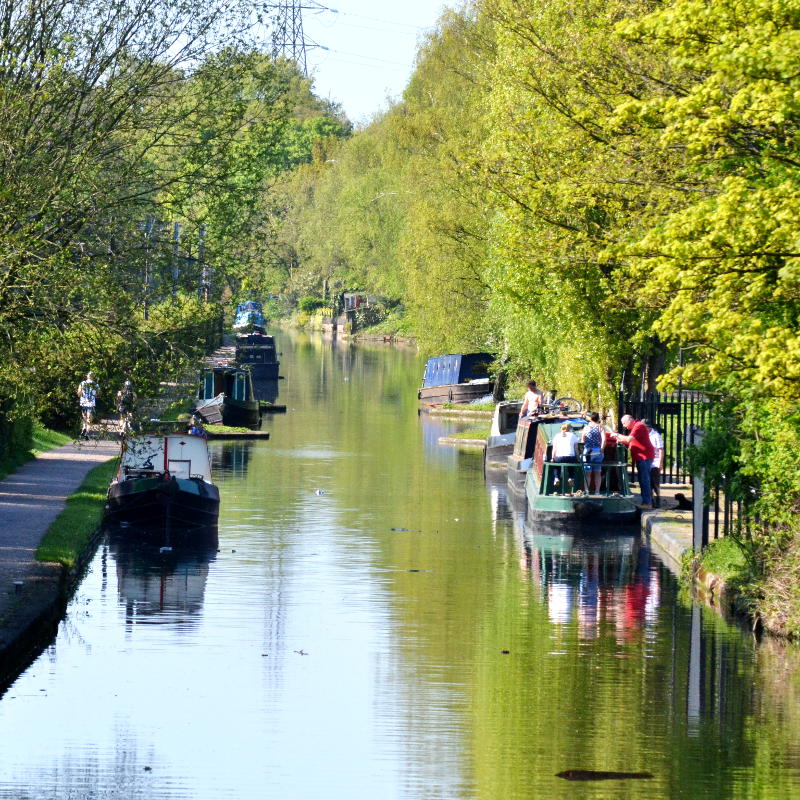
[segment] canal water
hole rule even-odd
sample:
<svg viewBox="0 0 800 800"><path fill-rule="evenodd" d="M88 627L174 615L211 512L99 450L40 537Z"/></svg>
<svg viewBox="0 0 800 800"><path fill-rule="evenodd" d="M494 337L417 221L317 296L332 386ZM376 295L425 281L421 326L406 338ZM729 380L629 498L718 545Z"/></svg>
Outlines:
<svg viewBox="0 0 800 800"><path fill-rule="evenodd" d="M414 352L346 346L279 334L283 376L278 399L289 412L266 420L270 441L211 444L222 501L218 550L163 553L108 539L100 547L52 643L0 697L0 798L346 799L367 798L511 800L515 798L785 798L800 795L800 713L797 651L756 639L680 597L675 581L642 540L628 532L593 537L571 536L529 527L506 496L504 484L484 481L480 455L439 446L436 439L454 425L418 416L416 398L422 363ZM578 781L557 776L594 777L577 771L640 773L637 778Z"/></svg>

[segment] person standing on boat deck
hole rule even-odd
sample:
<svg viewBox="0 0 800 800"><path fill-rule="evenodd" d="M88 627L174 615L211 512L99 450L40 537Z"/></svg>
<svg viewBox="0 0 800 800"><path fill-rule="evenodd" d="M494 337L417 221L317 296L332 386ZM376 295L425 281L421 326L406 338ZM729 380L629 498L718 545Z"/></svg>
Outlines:
<svg viewBox="0 0 800 800"><path fill-rule="evenodd" d="M558 463L576 463L576 458L575 449L579 439L571 429L570 424L566 422L561 425L561 430L553 438L552 442L551 461Z"/></svg>
<svg viewBox="0 0 800 800"><path fill-rule="evenodd" d="M86 376L86 379L80 382L77 391L83 423L81 437L88 439L91 424L92 424L96 406L96 402L99 391L99 386L94 379L93 373L89 371Z"/></svg>
<svg viewBox="0 0 800 800"><path fill-rule="evenodd" d="M629 431L629 435L617 434L617 440L628 447L637 469L638 479L643 502L637 507L644 510L653 509L650 479L650 473L655 453L647 427L643 422L635 419L630 415L626 414L620 420L623 427Z"/></svg>
<svg viewBox="0 0 800 800"><path fill-rule="evenodd" d="M599 494L602 480L602 471L601 464L604 459L604 450L606 442L606 437L604 429L600 424L600 418L598 412L592 412L589 417L590 421L583 429L581 439L584 445L584 469L587 476L587 487L589 494Z"/></svg>
<svg viewBox="0 0 800 800"><path fill-rule="evenodd" d="M519 416L520 419L534 416L539 413L542 405L543 397L542 391L538 389L535 381L532 380L527 383L528 390L525 394Z"/></svg>
<svg viewBox="0 0 800 800"><path fill-rule="evenodd" d="M664 459L664 444L663 439L659 431L654 427L649 419L643 419L642 421L648 428L650 442L653 446L655 452L651 469L651 490L653 498L653 505L660 508L660 480Z"/></svg>

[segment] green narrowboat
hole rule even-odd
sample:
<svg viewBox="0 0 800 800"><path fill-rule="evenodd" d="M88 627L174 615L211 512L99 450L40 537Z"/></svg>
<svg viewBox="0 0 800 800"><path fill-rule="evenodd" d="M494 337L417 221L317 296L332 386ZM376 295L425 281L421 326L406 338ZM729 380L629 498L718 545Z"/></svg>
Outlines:
<svg viewBox="0 0 800 800"><path fill-rule="evenodd" d="M525 476L525 490L528 502L528 516L533 520L585 524L634 522L638 520L638 512L628 479L627 451L610 436L604 451L604 460L601 464L601 489L599 494L588 494L586 476L581 458L582 445L579 445L575 462L555 463L551 457L553 437L561 430L563 419L540 420L536 427L530 466ZM577 417L566 419L577 436L586 423L585 419Z"/></svg>
<svg viewBox="0 0 800 800"><path fill-rule="evenodd" d="M205 369L202 374L197 398L195 402L195 411L207 424L221 424L233 426L255 427L259 425L261 417L259 401L256 396L250 369L231 366L216 366Z"/></svg>

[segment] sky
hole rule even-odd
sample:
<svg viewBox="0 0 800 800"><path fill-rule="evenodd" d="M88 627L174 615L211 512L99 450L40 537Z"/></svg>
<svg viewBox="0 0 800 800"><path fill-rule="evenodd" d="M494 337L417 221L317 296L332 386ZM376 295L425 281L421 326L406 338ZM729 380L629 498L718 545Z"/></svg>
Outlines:
<svg viewBox="0 0 800 800"><path fill-rule="evenodd" d="M398 100L412 73L418 42L425 33L434 30L441 12L448 3L443 0L402 0L398 2L383 0L331 0L329 5L322 0L319 5L337 10L315 12L308 8L313 2L303 2L302 22L306 40L320 46L307 48L308 73L313 80L316 95L341 103L349 119L356 124L366 124L375 113L388 108L389 99Z"/></svg>

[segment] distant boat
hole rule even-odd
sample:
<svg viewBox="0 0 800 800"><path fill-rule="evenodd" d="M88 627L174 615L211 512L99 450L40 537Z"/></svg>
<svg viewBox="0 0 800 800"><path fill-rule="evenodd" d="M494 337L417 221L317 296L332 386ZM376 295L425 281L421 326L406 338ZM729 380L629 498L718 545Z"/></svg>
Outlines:
<svg viewBox="0 0 800 800"><path fill-rule="evenodd" d="M239 304L234 316L233 327L234 331L238 333L264 333L266 328L266 321L261 303L251 300Z"/></svg>
<svg viewBox="0 0 800 800"><path fill-rule="evenodd" d="M516 437L516 432L519 421L519 415L522 405L520 401L498 403L495 408L490 434L486 441L486 447L484 453L484 464L486 468L499 468L506 469L508 456L513 453Z"/></svg>
<svg viewBox="0 0 800 800"><path fill-rule="evenodd" d="M279 365L274 338L273 336L260 333L250 333L237 336L235 354L237 364L249 367L254 379L276 380L279 376Z"/></svg>
<svg viewBox="0 0 800 800"><path fill-rule="evenodd" d="M249 369L232 366L215 366L203 370L195 410L207 424L222 424L231 426L254 427L259 424L261 416L259 401L255 393L252 377Z"/></svg>
<svg viewBox="0 0 800 800"><path fill-rule="evenodd" d="M158 534L176 528L212 528L217 525L220 499L218 489L212 482L207 442L205 438L183 434L144 434L129 438L124 442L118 473L108 490L105 518L108 524L128 524Z"/></svg>
<svg viewBox="0 0 800 800"><path fill-rule="evenodd" d="M472 353L470 354L449 354L428 359L423 377L423 383L418 393L418 397L421 402L429 405L448 402L457 403L467 403L491 393L494 386L489 372L494 357L488 353Z"/></svg>

